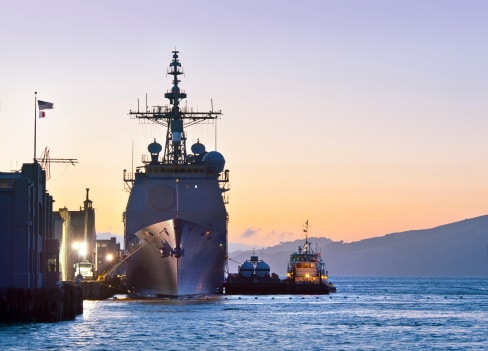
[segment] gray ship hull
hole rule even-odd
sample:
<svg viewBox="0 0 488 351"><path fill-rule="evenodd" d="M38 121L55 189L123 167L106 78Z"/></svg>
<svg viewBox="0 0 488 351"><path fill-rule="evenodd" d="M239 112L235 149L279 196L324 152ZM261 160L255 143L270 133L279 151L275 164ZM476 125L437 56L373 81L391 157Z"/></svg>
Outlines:
<svg viewBox="0 0 488 351"><path fill-rule="evenodd" d="M142 229L136 233L139 243L130 246L131 255L128 260L127 271L127 279L128 287L134 295L141 297L175 297L218 293L223 281L226 250L219 237L204 227L193 222L179 219L175 219L157 223Z"/></svg>

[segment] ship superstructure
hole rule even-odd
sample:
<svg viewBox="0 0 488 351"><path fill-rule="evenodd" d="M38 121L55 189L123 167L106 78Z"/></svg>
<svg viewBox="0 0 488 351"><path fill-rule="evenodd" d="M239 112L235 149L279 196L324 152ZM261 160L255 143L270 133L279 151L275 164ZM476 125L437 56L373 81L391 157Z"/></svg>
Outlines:
<svg viewBox="0 0 488 351"><path fill-rule="evenodd" d="M179 86L179 77L183 72L177 51L173 51L173 56L167 74L172 76L172 88L164 94L171 104L164 106L156 106L149 110L128 112L133 117L163 125L166 129L164 148L155 140L147 147L151 158L143 158L143 166L137 168L135 173L124 172L124 180L130 191L130 195L124 216L125 226L125 248L130 251L127 261L127 285L131 292L140 296L167 296L174 297L216 293L222 284L227 253L227 232L228 216L225 206L226 201L225 194L228 189L229 171L224 169L225 160L221 153L214 151L207 151L204 145L196 140L187 151L187 138L185 128L201 122L215 120L221 116L221 111L195 112L181 107L181 101L188 96Z"/></svg>

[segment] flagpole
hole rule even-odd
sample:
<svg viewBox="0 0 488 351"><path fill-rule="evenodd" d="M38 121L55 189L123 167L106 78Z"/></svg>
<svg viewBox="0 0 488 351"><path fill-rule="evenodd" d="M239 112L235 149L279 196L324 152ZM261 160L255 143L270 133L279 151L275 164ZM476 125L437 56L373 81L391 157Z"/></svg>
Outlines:
<svg viewBox="0 0 488 351"><path fill-rule="evenodd" d="M35 119L34 128L34 158L33 160L35 164L37 162L36 157L36 140L37 132L36 128L37 122L37 92L35 92L35 98L34 105L35 103L35 108L34 121Z"/></svg>

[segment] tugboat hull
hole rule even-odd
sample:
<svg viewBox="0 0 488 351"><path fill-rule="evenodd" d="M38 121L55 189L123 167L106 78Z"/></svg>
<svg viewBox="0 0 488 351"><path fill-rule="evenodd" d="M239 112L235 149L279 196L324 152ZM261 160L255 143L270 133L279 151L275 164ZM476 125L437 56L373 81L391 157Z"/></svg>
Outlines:
<svg viewBox="0 0 488 351"><path fill-rule="evenodd" d="M281 294L287 294L287 285L283 281L278 278L274 279L270 278L259 279L249 278L243 278L236 276L229 276L224 285L224 290L226 295L243 295L247 294L256 295Z"/></svg>
<svg viewBox="0 0 488 351"><path fill-rule="evenodd" d="M289 280L271 279L257 280L250 278L240 278L236 279L228 278L224 286L225 295L277 295L281 294L298 295L322 295L336 292L335 287L324 284L295 284Z"/></svg>

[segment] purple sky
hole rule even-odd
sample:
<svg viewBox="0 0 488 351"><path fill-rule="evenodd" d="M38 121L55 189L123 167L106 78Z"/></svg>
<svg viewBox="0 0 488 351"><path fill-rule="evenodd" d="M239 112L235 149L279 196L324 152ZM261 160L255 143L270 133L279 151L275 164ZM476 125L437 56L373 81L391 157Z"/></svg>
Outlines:
<svg viewBox="0 0 488 351"><path fill-rule="evenodd" d="M222 1L105 1L7 1L0 8L0 131L0 171L19 169L23 163L33 160L34 90L39 98L56 104L38 124L37 155L48 145L52 158L78 158L79 165L52 165L48 189L56 200L55 207L79 208L88 186L97 212L97 231L123 234L122 216L128 195L123 189L122 170L131 168L132 142L136 166L154 137L162 138L163 130L137 124L126 114L148 95L149 105L164 104L162 95L171 85L165 74L173 49L178 48L185 73L180 86L188 92L188 106L208 111L211 101L225 114L218 125L218 150L225 155L231 178L229 238L231 242L263 246L302 237L302 222L310 220L312 235L347 241L411 229L427 228L487 213L488 185L488 97L488 2L484 1ZM200 129L188 137L201 137L210 149L215 145L212 131Z"/></svg>

